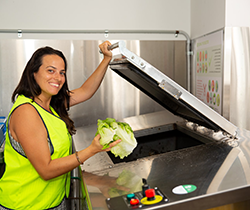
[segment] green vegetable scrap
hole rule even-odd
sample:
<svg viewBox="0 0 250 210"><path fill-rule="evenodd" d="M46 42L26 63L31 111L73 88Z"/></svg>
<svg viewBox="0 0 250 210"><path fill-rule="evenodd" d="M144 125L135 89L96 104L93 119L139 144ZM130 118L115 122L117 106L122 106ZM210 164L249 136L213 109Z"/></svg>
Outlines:
<svg viewBox="0 0 250 210"><path fill-rule="evenodd" d="M123 140L122 141L111 149L111 151L116 157L118 156L122 159L132 153L132 152L137 145L137 142L134 136L133 130L132 129L128 123L122 122L117 122L115 119L111 118L106 118L106 120L100 120L99 118L97 125L98 126L96 135L99 134L101 135L100 143L103 147L103 149L109 148L109 144L119 139Z"/></svg>

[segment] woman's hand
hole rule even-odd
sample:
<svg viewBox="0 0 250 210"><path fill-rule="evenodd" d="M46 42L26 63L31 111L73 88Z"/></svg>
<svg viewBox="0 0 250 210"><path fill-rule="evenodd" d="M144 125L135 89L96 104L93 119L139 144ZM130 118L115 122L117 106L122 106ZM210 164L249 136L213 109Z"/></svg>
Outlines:
<svg viewBox="0 0 250 210"><path fill-rule="evenodd" d="M99 47L102 52L105 58L106 57L107 57L111 59L112 57L112 53L109 49L108 51L108 46L109 46L112 44L108 41L107 41L103 42L103 43L99 45Z"/></svg>
<svg viewBox="0 0 250 210"><path fill-rule="evenodd" d="M115 141L110 144L109 143L109 147L103 150L102 148L104 147L100 144L100 134L98 134L93 140L90 146L93 153L95 153L95 154L99 152L106 151L106 152L112 150L110 149L116 145L122 141L120 139Z"/></svg>

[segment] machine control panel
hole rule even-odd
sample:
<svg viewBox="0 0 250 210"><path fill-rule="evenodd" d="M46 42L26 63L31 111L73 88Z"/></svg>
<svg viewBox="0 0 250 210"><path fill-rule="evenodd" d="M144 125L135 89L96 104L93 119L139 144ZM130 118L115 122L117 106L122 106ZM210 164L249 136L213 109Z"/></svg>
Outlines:
<svg viewBox="0 0 250 210"><path fill-rule="evenodd" d="M156 187L154 188L150 188L137 192L117 197L111 198L106 199L106 201L107 205L110 210L118 210L139 209L149 209L153 206L161 205L162 204L168 202L168 198Z"/></svg>

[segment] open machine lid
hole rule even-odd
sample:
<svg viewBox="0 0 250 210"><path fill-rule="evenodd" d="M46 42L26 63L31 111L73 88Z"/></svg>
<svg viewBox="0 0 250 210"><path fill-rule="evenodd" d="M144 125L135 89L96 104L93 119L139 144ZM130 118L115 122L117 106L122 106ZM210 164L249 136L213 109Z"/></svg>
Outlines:
<svg viewBox="0 0 250 210"><path fill-rule="evenodd" d="M121 55L115 56L110 63L110 68L118 74L143 92L165 108L170 111L175 115L179 116L187 120L217 131L221 130L235 137L237 133L237 127L223 117L193 95L186 90L160 71L144 60L140 57L133 53L127 49L124 41L120 41L110 46L110 49L119 48Z"/></svg>

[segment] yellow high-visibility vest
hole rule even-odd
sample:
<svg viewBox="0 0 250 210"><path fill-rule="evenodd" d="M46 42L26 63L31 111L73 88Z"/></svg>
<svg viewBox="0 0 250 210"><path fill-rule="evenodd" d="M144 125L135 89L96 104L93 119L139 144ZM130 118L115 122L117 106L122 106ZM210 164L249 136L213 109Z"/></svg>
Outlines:
<svg viewBox="0 0 250 210"><path fill-rule="evenodd" d="M29 209L36 210L52 208L59 205L65 196L68 196L70 185L70 172L47 181L43 180L30 162L27 157L16 151L12 146L9 139L8 124L9 118L15 109L23 104L28 103L35 107L43 122L48 134L48 137L52 145L51 160L67 156L71 154L72 146L72 140L65 123L51 107L53 114L47 111L31 99L20 94L15 102L10 112L7 122L7 126L6 139L4 153L4 158L6 165L5 171L2 178L0 180L0 204L5 207L12 209L25 210Z"/></svg>

